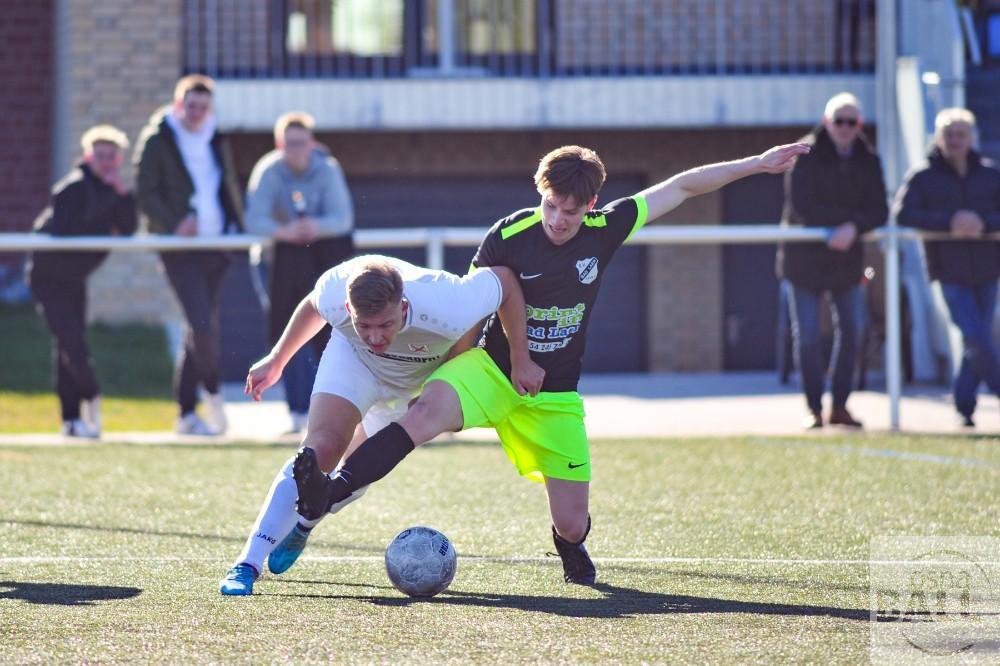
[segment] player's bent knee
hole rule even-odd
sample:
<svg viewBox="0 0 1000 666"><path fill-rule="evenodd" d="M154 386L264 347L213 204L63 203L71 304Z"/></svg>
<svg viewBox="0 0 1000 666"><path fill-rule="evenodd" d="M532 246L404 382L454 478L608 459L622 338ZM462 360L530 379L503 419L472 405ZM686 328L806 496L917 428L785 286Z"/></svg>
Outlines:
<svg viewBox="0 0 1000 666"><path fill-rule="evenodd" d="M405 429L417 446L429 441L441 433L461 430L463 425L461 405L457 394L451 386L442 381L432 381L424 389L418 400L410 407L405 415L399 420L399 424Z"/></svg>

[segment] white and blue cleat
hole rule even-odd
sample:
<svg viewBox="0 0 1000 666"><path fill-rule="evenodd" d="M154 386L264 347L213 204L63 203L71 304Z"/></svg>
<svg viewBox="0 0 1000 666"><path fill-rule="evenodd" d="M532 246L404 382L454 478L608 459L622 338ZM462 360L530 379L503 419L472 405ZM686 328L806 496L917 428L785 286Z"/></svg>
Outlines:
<svg viewBox="0 0 1000 666"><path fill-rule="evenodd" d="M297 560L305 548L310 532L296 525L269 555L267 562L269 570L275 574L281 574L288 570Z"/></svg>
<svg viewBox="0 0 1000 666"><path fill-rule="evenodd" d="M251 595L253 590L253 584L260 575L251 565L243 563L230 568L227 572L225 577L220 581L220 591L222 595L231 596L244 596Z"/></svg>

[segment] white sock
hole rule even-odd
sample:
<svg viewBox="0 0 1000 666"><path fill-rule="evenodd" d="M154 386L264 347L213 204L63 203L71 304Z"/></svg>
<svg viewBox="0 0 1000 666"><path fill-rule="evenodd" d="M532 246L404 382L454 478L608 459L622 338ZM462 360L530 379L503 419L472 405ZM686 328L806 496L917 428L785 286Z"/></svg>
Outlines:
<svg viewBox="0 0 1000 666"><path fill-rule="evenodd" d="M247 541L243 549L234 564L247 563L255 567L259 573L263 572L264 560L295 526L302 519L296 511L297 489L292 470L295 459L291 457L276 476Z"/></svg>

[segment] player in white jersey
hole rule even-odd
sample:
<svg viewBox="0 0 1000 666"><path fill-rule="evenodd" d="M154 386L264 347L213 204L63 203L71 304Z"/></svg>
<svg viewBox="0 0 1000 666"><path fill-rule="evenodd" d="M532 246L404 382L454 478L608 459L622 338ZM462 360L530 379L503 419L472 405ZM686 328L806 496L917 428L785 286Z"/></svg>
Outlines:
<svg viewBox="0 0 1000 666"><path fill-rule="evenodd" d="M525 303L515 275L505 267L484 268L463 276L422 268L394 258L370 255L344 262L321 275L313 292L300 303L273 351L250 368L245 391L258 401L263 391L277 382L288 359L328 322L333 330L317 371L303 445L315 449L321 468L328 473L369 435L399 420L427 377L447 359L452 346L461 339L477 335L479 322L495 311L508 331L526 331ZM277 475L244 548L219 585L222 595L250 595L266 558L272 574L286 571L302 552L310 530L318 521L307 521L296 512L297 492L290 459ZM540 389L545 373L529 359L526 334L511 343L511 359L520 388L534 394ZM337 511L362 495L363 488L332 509Z"/></svg>

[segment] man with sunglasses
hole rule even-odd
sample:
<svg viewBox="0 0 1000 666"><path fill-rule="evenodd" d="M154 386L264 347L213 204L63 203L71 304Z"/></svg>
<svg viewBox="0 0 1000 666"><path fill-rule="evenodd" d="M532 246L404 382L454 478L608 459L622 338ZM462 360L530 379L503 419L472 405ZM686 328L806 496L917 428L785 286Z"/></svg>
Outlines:
<svg viewBox="0 0 1000 666"><path fill-rule="evenodd" d="M802 242L779 246L777 265L779 277L787 281L794 348L808 409L803 425L809 430L823 427L822 404L825 372L820 332L820 310L824 293L829 293L839 344L835 345L832 381L832 407L826 422L857 429L862 425L849 412L846 405L853 383L862 318L861 278L864 270L861 235L885 223L888 212L886 194L880 161L874 149L862 132L863 124L861 104L853 94L841 93L828 100L821 125L801 140L813 147L786 175L783 226L821 227L830 230L826 243Z"/></svg>

